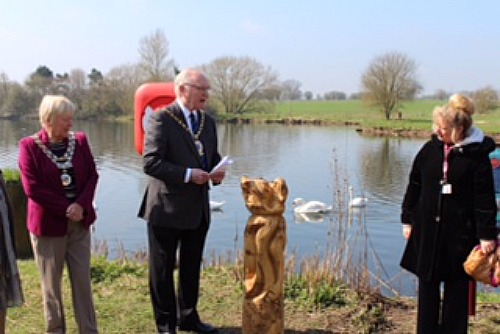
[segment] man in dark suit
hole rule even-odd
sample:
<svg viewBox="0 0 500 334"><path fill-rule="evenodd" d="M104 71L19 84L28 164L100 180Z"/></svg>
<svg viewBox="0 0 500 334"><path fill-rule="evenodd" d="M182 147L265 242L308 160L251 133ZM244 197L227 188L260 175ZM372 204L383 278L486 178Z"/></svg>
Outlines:
<svg viewBox="0 0 500 334"><path fill-rule="evenodd" d="M214 173L209 172L221 159L218 149L216 126L214 119L203 111L208 99L209 81L203 73L194 69L187 69L180 72L175 79L176 100L174 104L151 115L146 133L143 157L143 168L149 179L139 214L148 224L150 279L150 291L158 333L176 333L177 320L180 329L200 333L217 333L216 329L210 325L201 321L196 309L199 291L200 268L206 235L210 224L209 195L209 180L214 185L220 184L225 176L224 170ZM177 255L179 262L179 276L177 294L175 290L173 274Z"/></svg>

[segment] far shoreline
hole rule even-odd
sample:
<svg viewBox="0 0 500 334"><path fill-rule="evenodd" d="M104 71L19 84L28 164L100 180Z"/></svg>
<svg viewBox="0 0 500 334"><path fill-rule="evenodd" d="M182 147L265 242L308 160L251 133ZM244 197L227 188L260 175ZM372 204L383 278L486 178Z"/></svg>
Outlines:
<svg viewBox="0 0 500 334"><path fill-rule="evenodd" d="M365 127L359 122L352 122L348 121L344 122L340 122L328 121L320 119L283 118L273 119L260 119L240 117L229 117L231 118L217 119L217 122L233 124L272 124L295 125L338 126L353 127L355 131L364 136L389 137L415 138L422 139L430 138L433 132L429 130L424 130L410 129L410 130L385 127ZM491 133L485 132L485 135L491 136L498 146L500 146L500 133Z"/></svg>
<svg viewBox="0 0 500 334"><path fill-rule="evenodd" d="M335 121L318 118L302 118L298 117L276 118L271 115L267 118L243 117L213 115L218 123L237 124L278 124L294 126L306 125L323 126L340 126L351 127L359 134L365 136L388 137L414 138L421 139L431 138L432 131L419 129L402 129L397 126L365 126L362 122L348 121ZM105 117L100 120L112 122L134 122L134 119L129 117ZM500 147L500 128L498 132L489 132L485 131L485 135L492 137L496 144ZM0 117L0 120L16 121L20 119L19 117ZM37 120L38 117L26 115L21 119L26 120ZM79 120L87 121L91 120L93 121L99 118L76 118ZM477 125L481 130L481 124ZM429 129L431 123L429 120ZM474 122L477 124L482 122Z"/></svg>

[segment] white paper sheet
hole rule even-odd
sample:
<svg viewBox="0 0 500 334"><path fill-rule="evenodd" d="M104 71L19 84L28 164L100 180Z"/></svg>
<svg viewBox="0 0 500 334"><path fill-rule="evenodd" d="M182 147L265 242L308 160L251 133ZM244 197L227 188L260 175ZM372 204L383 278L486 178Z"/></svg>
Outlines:
<svg viewBox="0 0 500 334"><path fill-rule="evenodd" d="M230 166L233 162L233 160L228 156L224 156L220 161L210 172L210 174L214 173L218 171L224 170L225 171L229 165Z"/></svg>

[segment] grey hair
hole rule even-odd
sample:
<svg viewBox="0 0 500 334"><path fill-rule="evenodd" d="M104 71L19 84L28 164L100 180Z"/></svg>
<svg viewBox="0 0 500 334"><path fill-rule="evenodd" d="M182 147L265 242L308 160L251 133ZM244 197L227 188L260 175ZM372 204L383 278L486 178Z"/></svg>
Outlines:
<svg viewBox="0 0 500 334"><path fill-rule="evenodd" d="M60 115L74 115L76 108L75 104L68 99L64 96L60 95L45 95L42 100L39 107L39 119L40 123L43 127L51 121L56 117Z"/></svg>

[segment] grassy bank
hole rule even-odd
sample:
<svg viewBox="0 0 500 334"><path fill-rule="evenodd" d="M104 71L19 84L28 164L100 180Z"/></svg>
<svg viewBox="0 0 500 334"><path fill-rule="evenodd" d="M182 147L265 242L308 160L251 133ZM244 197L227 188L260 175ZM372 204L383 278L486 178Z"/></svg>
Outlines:
<svg viewBox="0 0 500 334"><path fill-rule="evenodd" d="M396 112L390 120L386 120L381 112L367 106L357 99L347 101L304 101L280 102L262 112L239 115L219 115L222 120L240 120L262 122L308 123L323 124L355 125L360 128L371 129L389 129L397 132L404 131L429 131L431 127L431 117L433 108L446 102L439 100L421 100L405 103L401 111L401 119ZM476 114L474 117L476 124L486 132L492 134L500 134L500 107L494 111L484 114Z"/></svg>
<svg viewBox="0 0 500 334"><path fill-rule="evenodd" d="M415 305L412 299L387 299L375 294L357 292L333 281L316 270L317 283L311 286L311 274L299 276L288 276L285 288L285 333L414 333ZM155 333L152 311L150 305L146 265L138 262L122 261L111 262L102 257L93 259L92 272L94 294L98 322L101 333ZM242 266L225 266L206 267L202 272L201 293L199 310L203 319L217 326L222 334L241 333L241 310L243 291ZM25 306L8 310L7 333L41 333L43 329L43 314L39 278L34 262L29 260L19 262L25 297ZM487 295L488 301L479 303L477 316L472 320L471 333L498 333L498 325L500 321L500 306L498 297ZM77 333L71 303L68 278L65 273L63 287L68 333Z"/></svg>
<svg viewBox="0 0 500 334"><path fill-rule="evenodd" d="M353 126L368 133L391 135L404 135L413 136L418 132L424 135L430 131L432 126L432 109L447 102L443 100L421 100L408 102L399 110L402 114L395 113L390 120L386 120L382 112L367 106L358 100L349 100L347 101L291 101L279 102L266 106L259 112L230 115L222 113L217 115L218 120L223 122L246 123L250 122L267 123L302 124L333 125L344 125ZM497 109L486 114L476 114L474 118L477 125L488 134L497 136L500 142L500 106ZM113 121L133 121L133 117L127 116L119 118L114 118Z"/></svg>

